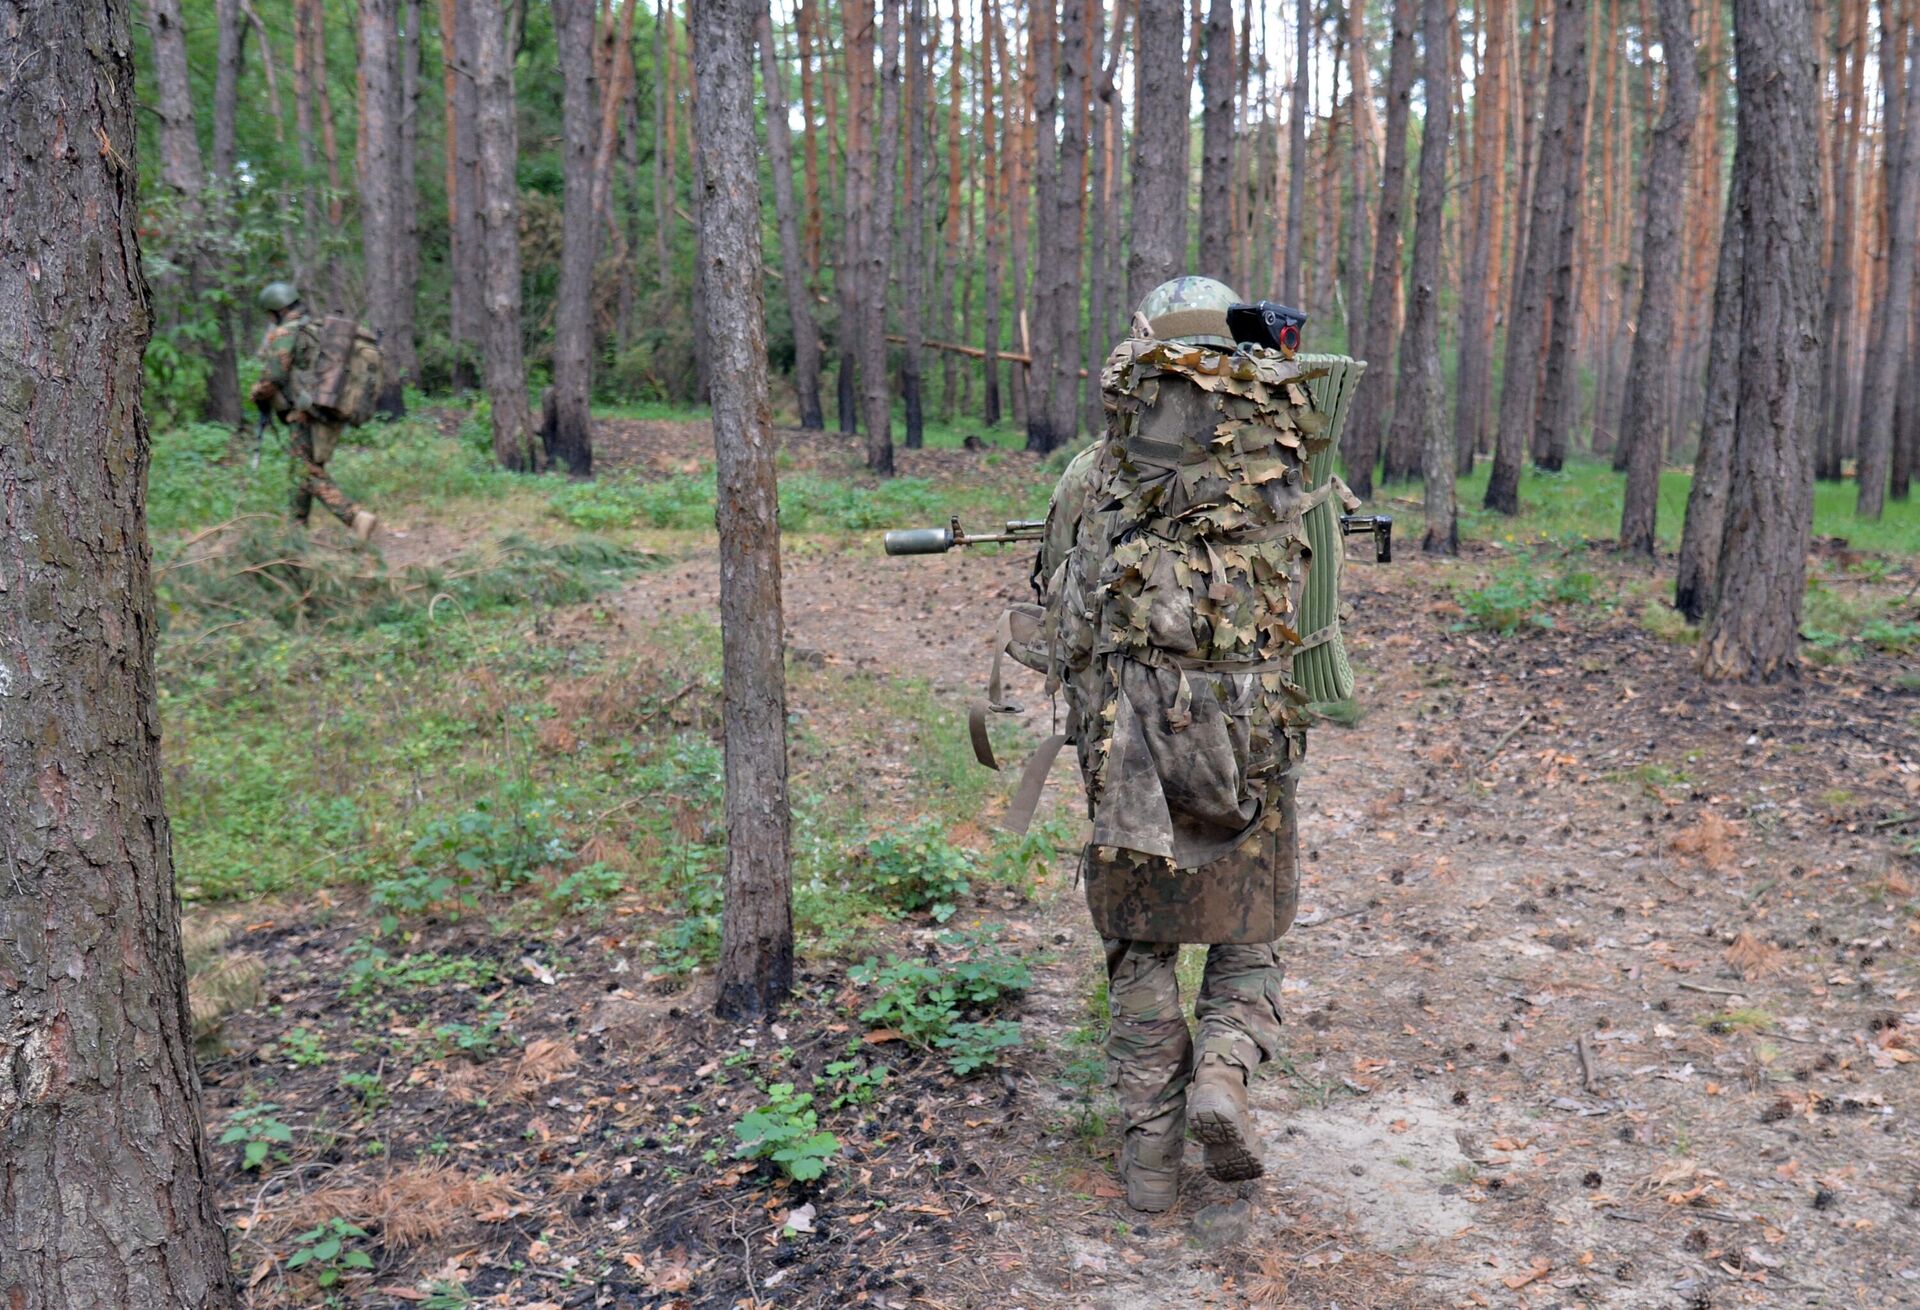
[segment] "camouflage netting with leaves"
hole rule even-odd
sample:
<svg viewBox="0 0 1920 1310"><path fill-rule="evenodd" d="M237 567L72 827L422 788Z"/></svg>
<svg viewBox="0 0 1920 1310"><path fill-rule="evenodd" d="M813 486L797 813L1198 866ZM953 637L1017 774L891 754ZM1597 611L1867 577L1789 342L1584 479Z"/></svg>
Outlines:
<svg viewBox="0 0 1920 1310"><path fill-rule="evenodd" d="M1326 449L1325 419L1314 410L1304 384L1317 374L1272 351L1225 352L1136 336L1116 347L1101 375L1110 428L1100 455L1085 467L1084 511L1072 550L1048 585L1094 823L1093 843L1192 870L1223 857L1259 831L1271 788L1303 753L1306 698L1291 678L1293 656L1320 635L1300 632L1299 608L1312 555L1303 526L1305 512L1330 492L1310 490L1309 461Z"/></svg>

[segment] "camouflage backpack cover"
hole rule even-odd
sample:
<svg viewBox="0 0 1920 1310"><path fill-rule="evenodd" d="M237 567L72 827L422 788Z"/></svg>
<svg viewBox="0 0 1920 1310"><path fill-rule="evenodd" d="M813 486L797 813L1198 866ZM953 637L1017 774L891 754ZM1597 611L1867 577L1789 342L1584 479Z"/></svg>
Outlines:
<svg viewBox="0 0 1920 1310"><path fill-rule="evenodd" d="M352 426L362 425L374 417L385 368L377 333L353 319L338 314L318 318L300 317L274 328L268 338L268 349L290 349L288 406L303 411L322 422Z"/></svg>
<svg viewBox="0 0 1920 1310"><path fill-rule="evenodd" d="M1307 516L1346 488L1330 475L1329 426L1309 391L1330 369L1264 349L1221 350L1186 312L1135 321L1134 331L1109 355L1101 379L1108 433L1071 463L1056 489L1034 578L1037 603L1010 611L1002 623L1000 649L1048 675L1049 690L1065 690L1065 730L1035 755L1009 813L1011 826L1027 822L1054 754L1066 740L1076 744L1094 829L1082 861L1089 907L1102 936L1146 941L1267 942L1281 935L1292 921L1297 888L1293 783L1304 754L1309 698L1294 676L1298 657L1333 640L1338 623L1307 624L1302 617L1314 556ZM989 707L1003 710L997 654ZM984 724L976 714L976 748L985 751Z"/></svg>

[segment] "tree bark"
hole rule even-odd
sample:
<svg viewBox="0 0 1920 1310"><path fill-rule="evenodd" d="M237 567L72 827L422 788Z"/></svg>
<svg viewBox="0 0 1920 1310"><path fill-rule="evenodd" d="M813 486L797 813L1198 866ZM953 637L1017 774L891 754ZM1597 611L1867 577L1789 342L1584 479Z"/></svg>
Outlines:
<svg viewBox="0 0 1920 1310"><path fill-rule="evenodd" d="M861 288L865 253L872 240L874 162L871 141L872 69L874 45L874 0L841 0L842 38L846 71L844 195L841 252L836 274L839 313L836 336L838 363L836 382L839 431L851 435L857 431L860 399L856 378L857 362L865 353Z"/></svg>
<svg viewBox="0 0 1920 1310"><path fill-rule="evenodd" d="M1575 99L1585 59L1586 0L1554 0L1551 62L1538 154L1532 168L1530 208L1519 277L1514 289L1505 349L1495 457L1484 502L1486 509L1511 515L1519 512L1518 487L1521 467L1534 426L1539 392L1539 362L1552 276L1558 253L1561 218L1567 195L1565 172L1584 110L1584 94Z"/></svg>
<svg viewBox="0 0 1920 1310"><path fill-rule="evenodd" d="M449 234L450 382L455 391L469 390L478 383L474 363L483 330L483 271L486 263L481 226L480 158L477 91L474 73L475 31L486 7L457 0L440 0L440 31L444 69L445 155Z"/></svg>
<svg viewBox="0 0 1920 1310"><path fill-rule="evenodd" d="M1298 0L1296 11L1296 67L1289 117L1289 174L1282 276L1282 296L1286 303L1296 306L1303 305L1304 200L1307 168L1307 118L1310 111L1310 59L1314 12L1313 0Z"/></svg>
<svg viewBox="0 0 1920 1310"><path fill-rule="evenodd" d="M1079 418L1081 274L1086 197L1087 136L1085 114L1089 81L1085 0L1064 0L1059 30L1057 76L1061 123L1052 192L1041 212L1050 214L1044 225L1046 255L1035 281L1046 280L1052 351L1045 379L1045 451L1070 443L1077 433Z"/></svg>
<svg viewBox="0 0 1920 1310"><path fill-rule="evenodd" d="M959 243L963 220L962 200L967 166L963 163L961 140L962 71L967 53L961 0L954 0L952 12L952 41L948 69L948 92L946 126L946 206L939 225L938 267L934 280L934 299L943 336L949 340L963 339L954 283L959 270ZM941 419L951 421L955 413L961 373L960 359L950 352L942 357ZM935 36L929 42L928 75L930 84L934 79L934 49L940 20L936 4L934 19ZM971 218L971 205L965 212Z"/></svg>
<svg viewBox="0 0 1920 1310"><path fill-rule="evenodd" d="M1412 269L1412 293L1400 363L1399 403L1393 416L1396 433L1388 445L1417 451L1423 477L1426 526L1422 549L1429 554L1458 554L1457 509L1454 482L1457 455L1451 431L1444 419L1444 388L1440 354L1439 300L1442 291L1444 222L1454 77L1452 40L1453 8L1446 0L1424 0L1422 24L1424 97L1426 109L1421 146Z"/></svg>
<svg viewBox="0 0 1920 1310"><path fill-rule="evenodd" d="M755 19L766 99L766 131L781 254L783 281L795 347L794 382L800 427L809 430L823 430L824 424L820 395L821 356L818 329L813 316L807 268L800 243L792 174L787 79L776 48L769 11L762 0Z"/></svg>
<svg viewBox="0 0 1920 1310"><path fill-rule="evenodd" d="M1676 570L1675 608L1690 622L1698 623L1712 607L1716 588L1720 549L1725 530L1731 452L1734 440L1743 291L1745 194L1742 161L1736 150L1717 260L1702 418Z"/></svg>
<svg viewBox="0 0 1920 1310"><path fill-rule="evenodd" d="M1482 19L1488 25L1482 59L1476 66L1473 117L1473 169L1471 202L1473 217L1464 235L1467 245L1462 290L1462 312L1455 413L1457 467L1461 473L1470 472L1486 426L1487 394L1490 389L1497 294L1493 270L1495 236L1501 229L1499 199L1505 185L1506 92L1505 81L1508 0L1491 0Z"/></svg>
<svg viewBox="0 0 1920 1310"><path fill-rule="evenodd" d="M712 390L721 568L727 854L721 954L717 972L716 1011L725 1020L759 1019L773 1012L791 991L794 968L781 584L774 441L768 396L761 273L761 207L752 62L756 14L765 15L763 0L702 0L690 10L703 223L698 230L699 260L714 365Z"/></svg>
<svg viewBox="0 0 1920 1310"><path fill-rule="evenodd" d="M1236 64L1232 0L1211 0L1206 23L1202 75L1203 116L1202 164L1199 213L1199 273L1225 281L1231 279L1232 192L1236 106Z"/></svg>
<svg viewBox="0 0 1920 1310"><path fill-rule="evenodd" d="M399 204L399 251L397 265L400 288L393 303L403 325L396 331L395 366L401 376L418 380L419 366L416 336L420 259L420 237L418 175L418 132L420 103L422 0L401 0L404 31L401 55L401 119L398 168Z"/></svg>
<svg viewBox="0 0 1920 1310"><path fill-rule="evenodd" d="M1052 430L1051 381L1056 364L1057 302L1062 272L1055 264L1057 235L1047 218L1057 201L1062 165L1054 131L1060 108L1059 43L1054 25L1057 0L1030 0L1028 55L1029 92L1028 119L1033 131L1034 207L1036 216L1035 263L1026 310L1027 339L1022 345L1031 362L1024 371L1029 384L1026 414L1027 450L1044 453L1060 444Z"/></svg>
<svg viewBox="0 0 1920 1310"><path fill-rule="evenodd" d="M402 357L411 357L411 316L402 302L409 298L402 249L401 195L402 47L398 0L358 0L360 114L356 156L360 196L363 270L369 324L380 334L387 367L377 404L381 412L394 417L404 412Z"/></svg>
<svg viewBox="0 0 1920 1310"><path fill-rule="evenodd" d="M552 385L543 408L541 435L545 461L579 479L592 476L592 442L590 413L594 272L598 257L597 169L602 113L594 47L595 0L554 0L553 13L558 70L562 87L561 155L564 187L560 281L553 311Z"/></svg>
<svg viewBox="0 0 1920 1310"><path fill-rule="evenodd" d="M860 379L863 416L867 426L867 468L877 475L891 477L895 473L891 423L892 389L888 366L887 319L901 106L901 51L903 0L882 0L881 56L884 62L880 89L880 111L873 154L873 184L864 249L860 307Z"/></svg>
<svg viewBox="0 0 1920 1310"><path fill-rule="evenodd" d="M1553 245L1546 347L1532 445L1537 468L1556 472L1564 466L1577 391L1577 362L1574 355L1578 315L1578 287L1576 269L1586 175L1585 157L1590 89L1590 63L1588 51L1589 12L1586 0L1581 0L1571 12L1563 11L1555 20L1565 17L1573 45L1571 75L1566 89L1569 123L1562 147L1564 154L1556 166L1564 193L1557 207L1558 232ZM1556 25L1556 49L1560 49L1559 29Z"/></svg>
<svg viewBox="0 0 1920 1310"><path fill-rule="evenodd" d="M1346 265L1346 311L1347 353L1357 359L1367 359L1369 346L1365 339L1368 214L1369 183L1379 164L1375 147L1380 138L1379 124L1373 110L1371 78L1367 48L1364 0L1346 0L1346 53L1348 65L1351 148Z"/></svg>
<svg viewBox="0 0 1920 1310"><path fill-rule="evenodd" d="M482 246L484 250L484 374L491 407L493 453L500 464L511 471L532 472L541 468L540 452L534 442L527 396L521 323L521 276L518 228L517 137L511 27L514 16L513 0L475 0L464 7L473 27L473 56L480 172Z"/></svg>
<svg viewBox="0 0 1920 1310"><path fill-rule="evenodd" d="M1808 51L1813 44L1803 0L1735 0L1735 41L1739 88L1737 139L1745 181L1743 275L1738 384L1726 525L1718 569L1718 598L1700 641L1700 668L1709 679L1769 682L1798 674L1796 642L1804 591L1806 554L1811 530L1812 470L1808 444L1819 417L1817 330L1821 220L1816 126L1818 92Z"/></svg>
<svg viewBox="0 0 1920 1310"><path fill-rule="evenodd" d="M1855 364L1854 322L1857 296L1855 264L1857 245L1856 175L1863 110L1867 28L1865 3L1840 3L1836 53L1834 114L1836 120L1833 145L1830 236L1826 265L1826 292L1821 316L1823 414L1815 449L1816 478L1835 482L1842 478L1846 439L1853 431L1852 380ZM1815 39L1825 40L1823 31Z"/></svg>
<svg viewBox="0 0 1920 1310"><path fill-rule="evenodd" d="M1649 557L1655 555L1659 479L1667 431L1666 418L1672 383L1673 332L1680 277L1679 225L1685 198L1685 177L1698 100L1689 0L1658 0L1662 61L1666 76L1663 109L1649 149L1641 259L1642 281L1634 342L1627 376L1623 436L1629 458L1619 548Z"/></svg>
<svg viewBox="0 0 1920 1310"><path fill-rule="evenodd" d="M1001 140L995 119L997 75L1005 73L1004 59L996 58L997 0L981 0L982 25L979 46L983 164L980 188L986 213L985 257L982 317L983 370L982 421L989 426L997 425L1001 417L999 349L1001 336L1003 196L1005 160L1000 149Z"/></svg>
<svg viewBox="0 0 1920 1310"><path fill-rule="evenodd" d="M0 1005L0 1161L0 1304L19 1310L225 1310L236 1302L201 1123L163 782L154 650L158 626L144 512L150 447L139 397L151 316L138 243L132 32L124 0L91 5L9 4L0 9L0 66L10 70L7 112L0 116L0 351L7 398L0 406L0 780Z"/></svg>
<svg viewBox="0 0 1920 1310"><path fill-rule="evenodd" d="M1136 124L1131 165L1131 244L1128 273L1128 303L1137 305L1150 290L1182 272L1187 242L1186 136L1189 124L1189 67L1183 51L1184 26L1182 0L1139 0L1136 58Z"/></svg>
<svg viewBox="0 0 1920 1310"><path fill-rule="evenodd" d="M924 411L922 361L924 335L926 195L931 175L931 145L927 127L931 70L924 56L927 0L906 0L905 62L906 82L904 141L904 194L901 218L903 229L896 280L901 292L901 332L904 339L901 353L900 384L904 424L903 443L912 450L924 445Z"/></svg>
<svg viewBox="0 0 1920 1310"><path fill-rule="evenodd" d="M1364 340L1375 380L1357 389L1344 447L1347 480L1355 494L1364 498L1372 493L1374 467L1379 457L1393 405L1392 369L1400 316L1402 230L1406 164L1406 139L1412 86L1415 78L1415 30L1419 15L1418 0L1395 0L1389 75L1386 144L1372 262Z"/></svg>
<svg viewBox="0 0 1920 1310"><path fill-rule="evenodd" d="M230 184L236 157L236 126L238 87L243 60L244 18L239 0L215 0L215 15L217 27L217 47L214 90L211 170L215 180Z"/></svg>
<svg viewBox="0 0 1920 1310"><path fill-rule="evenodd" d="M1903 358L1911 369L1914 343L1908 340L1916 262L1916 230L1920 228L1920 108L1920 42L1912 42L1904 92L1904 110L1895 111L1891 87L1886 123L1898 133L1890 139L1888 174L1886 287L1874 305L1856 448L1858 452L1856 517L1880 519L1896 437L1896 414Z"/></svg>

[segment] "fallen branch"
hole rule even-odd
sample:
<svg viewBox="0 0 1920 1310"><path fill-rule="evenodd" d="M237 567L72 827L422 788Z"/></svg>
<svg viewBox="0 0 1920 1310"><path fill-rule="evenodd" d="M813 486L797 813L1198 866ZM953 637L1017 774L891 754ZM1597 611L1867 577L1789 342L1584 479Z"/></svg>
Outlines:
<svg viewBox="0 0 1920 1310"><path fill-rule="evenodd" d="M1535 715L1534 711L1529 711L1511 728L1498 739L1479 768L1484 769L1491 764L1510 741L1534 719Z"/></svg>
<svg viewBox="0 0 1920 1310"><path fill-rule="evenodd" d="M1748 990L1742 989L1725 989L1682 980L1675 983L1679 989L1703 994L1732 997L1745 997L1750 994Z"/></svg>
<svg viewBox="0 0 1920 1310"><path fill-rule="evenodd" d="M1577 1058L1581 1069L1583 1089L1590 1094L1600 1095L1597 1058L1591 1047L1589 1039L1584 1033L1577 1037L1575 1047Z"/></svg>

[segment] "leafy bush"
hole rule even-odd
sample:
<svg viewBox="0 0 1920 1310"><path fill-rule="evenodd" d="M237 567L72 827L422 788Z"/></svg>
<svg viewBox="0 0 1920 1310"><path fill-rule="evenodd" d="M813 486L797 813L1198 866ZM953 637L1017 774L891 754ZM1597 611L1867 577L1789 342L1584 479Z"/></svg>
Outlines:
<svg viewBox="0 0 1920 1310"><path fill-rule="evenodd" d="M562 878L546 895L547 902L556 909L566 912L577 912L603 904L615 898L625 888L625 875L602 861L594 861Z"/></svg>
<svg viewBox="0 0 1920 1310"><path fill-rule="evenodd" d="M848 972L850 981L874 992L873 1001L860 1012L862 1022L893 1029L914 1046L944 1051L954 1072L964 1076L997 1063L1002 1054L1021 1040L1017 1022L969 1017L986 1015L1023 993L1032 983L1028 965L979 935L947 934L945 943L959 952L957 958L939 963L890 956L884 966L871 958Z"/></svg>
<svg viewBox="0 0 1920 1310"><path fill-rule="evenodd" d="M791 1083L777 1083L766 1087L767 1104L746 1114L732 1129L739 1143L734 1152L735 1158L772 1161L787 1178L803 1182L820 1178L842 1148L834 1134L819 1131L811 1093L797 1092Z"/></svg>
<svg viewBox="0 0 1920 1310"><path fill-rule="evenodd" d="M948 842L939 824L926 819L898 833L871 837L853 853L852 864L882 899L906 912L928 911L937 922L944 922L956 912L958 899L971 891L969 876L977 871L973 854Z"/></svg>
<svg viewBox="0 0 1920 1310"><path fill-rule="evenodd" d="M349 947L347 953L353 960L347 971L346 991L351 996L426 988L477 987L491 983L497 975L491 962L471 956L443 955L432 952L396 957L370 942L359 942Z"/></svg>
<svg viewBox="0 0 1920 1310"><path fill-rule="evenodd" d="M319 1226L295 1237L296 1249L285 1265L289 1271L310 1266L321 1289L332 1287L346 1273L373 1270L373 1262L366 1252L346 1246L349 1240L367 1237L365 1230L338 1216L327 1220Z"/></svg>
<svg viewBox="0 0 1920 1310"><path fill-rule="evenodd" d="M889 1070L881 1064L862 1070L858 1061L852 1059L827 1063L823 1070L824 1077L815 1083L826 1082L834 1094L828 1108L839 1109L848 1106L866 1106L875 1100L888 1079Z"/></svg>
<svg viewBox="0 0 1920 1310"><path fill-rule="evenodd" d="M283 1163L289 1158L285 1149L293 1140L293 1129L273 1116L278 1107L272 1103L262 1103L235 1110L228 1127L219 1139L221 1145L243 1144L242 1170L259 1170L270 1158Z"/></svg>

